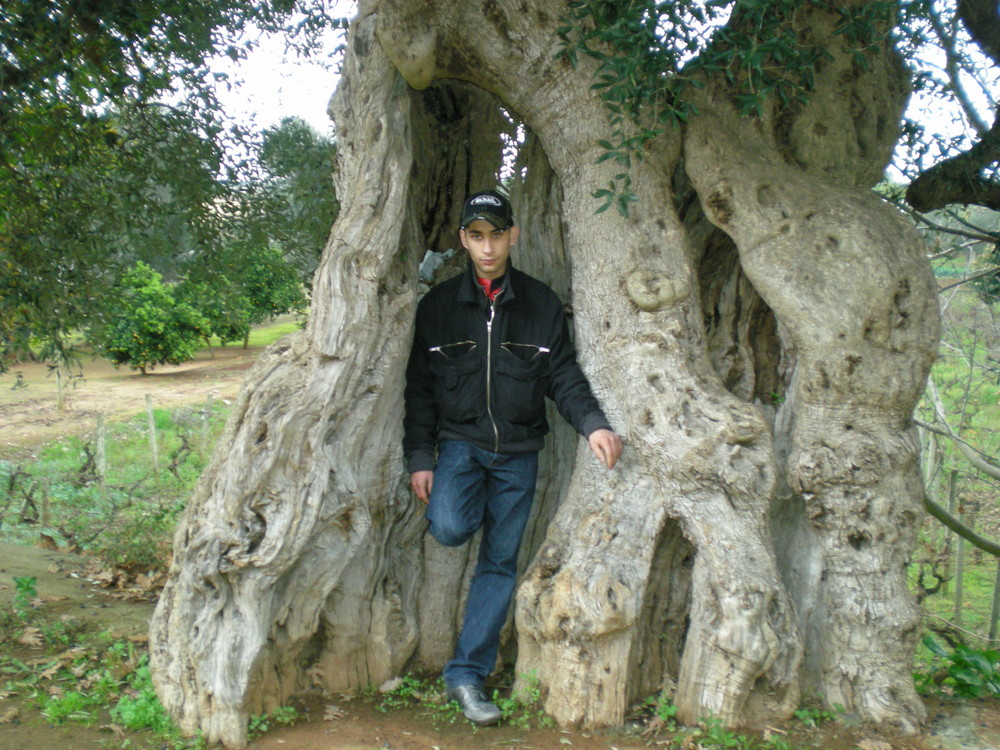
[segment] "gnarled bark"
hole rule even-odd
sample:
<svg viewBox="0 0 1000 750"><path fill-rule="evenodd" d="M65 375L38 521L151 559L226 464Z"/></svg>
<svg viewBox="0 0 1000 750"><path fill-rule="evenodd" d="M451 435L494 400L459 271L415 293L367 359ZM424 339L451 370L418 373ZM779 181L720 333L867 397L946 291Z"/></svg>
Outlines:
<svg viewBox="0 0 1000 750"><path fill-rule="evenodd" d="M592 191L610 182L618 168L598 160L607 125L586 59L576 69L557 56L560 4L381 2L365 5L352 30L345 71L335 103L342 210L317 276L309 329L266 354L249 375L235 416L177 534L174 566L153 625L152 652L158 691L184 728L237 747L245 742L244 718L313 683L333 689L376 683L411 666L439 667L451 651L474 546L447 551L426 538L420 507L406 493L399 447L402 377L423 251L445 248L463 194L492 182L499 163L500 103L527 125L527 180L511 182L522 238L513 262L551 284L571 302L581 362L627 448L618 469L607 473L562 426L553 433L522 562L528 566L516 602L516 673L540 678L547 710L563 725L619 724L632 701L674 681L680 718L689 722L711 713L731 725L790 715L804 687L870 720L912 729L923 715L908 674L917 620L903 577L921 497L909 416L936 344L936 310L928 271L910 230L865 190L888 158L901 88L890 52L866 74L837 46L812 105L779 118L739 119L710 80L691 124L662 134L630 172L639 199L626 218L611 211L595 216ZM831 20L814 8L816 34L829 33Z"/></svg>

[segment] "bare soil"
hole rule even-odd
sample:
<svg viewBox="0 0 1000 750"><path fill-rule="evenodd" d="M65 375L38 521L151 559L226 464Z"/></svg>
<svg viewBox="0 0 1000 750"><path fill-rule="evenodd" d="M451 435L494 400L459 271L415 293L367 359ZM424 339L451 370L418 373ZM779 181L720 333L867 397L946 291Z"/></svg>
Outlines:
<svg viewBox="0 0 1000 750"><path fill-rule="evenodd" d="M69 434L82 434L92 429L99 412L109 421L128 418L144 410L147 393L157 408L196 404L208 399L233 399L259 350L230 347L204 353L186 365L160 368L147 375L113 368L100 360L84 364L84 377L68 381L64 409L57 408L57 382L45 365L29 364L16 367L0 379L0 459L30 456L38 446ZM586 733L552 729L527 731L510 725L478 729L463 721L442 726L426 705L380 713L370 701L350 697L306 695L295 701L301 717L294 725L273 727L250 744L254 750L466 750L470 748L534 748L538 750L633 750L667 745L670 733L642 735L642 721L616 731ZM33 576L47 617L74 618L142 644L155 598L131 597L87 576L94 568L83 558L55 550L0 544L0 611L9 611L14 591L12 577ZM1000 749L1000 700L957 700L944 697L927 700L929 722L922 736L911 738L893 737L836 720L813 730L796 720L766 729L794 747L839 750L991 750ZM160 748L160 741L138 733L115 733L108 726L50 725L35 711L30 711L25 695L8 695L0 673L0 747L4 750L77 750L104 747ZM24 661L45 656L20 646L15 656ZM691 739L683 746L695 750L702 745Z"/></svg>
<svg viewBox="0 0 1000 750"><path fill-rule="evenodd" d="M126 368L116 368L102 359L85 360L80 371L66 373L61 379L63 403L59 408L60 379L50 367L41 363L25 363L12 367L8 373L0 377L0 459L23 456L39 445L72 434L81 434L94 429L98 413L108 422L129 418L144 411L147 394L151 396L154 408L165 408L205 402L210 395L214 399L232 399L237 395L245 372L260 353L261 348L243 348L231 345L201 352L194 360L181 365L159 367L145 375Z"/></svg>

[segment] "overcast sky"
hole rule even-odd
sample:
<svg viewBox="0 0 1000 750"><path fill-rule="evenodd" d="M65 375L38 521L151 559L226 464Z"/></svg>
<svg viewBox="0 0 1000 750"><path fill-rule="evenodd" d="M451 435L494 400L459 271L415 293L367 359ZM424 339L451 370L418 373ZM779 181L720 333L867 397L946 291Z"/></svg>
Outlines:
<svg viewBox="0 0 1000 750"><path fill-rule="evenodd" d="M320 132L328 132L332 125L325 111L337 83L334 52L343 42L343 31L332 31L325 35L322 52L307 60L285 51L284 37L261 37L257 48L238 65L226 57L219 57L212 66L213 71L228 74L232 82L241 82L229 90L224 86L217 87L217 94L228 114L245 123L252 123L260 130L276 124L284 117L299 116ZM356 5L350 0L327 0L332 15L347 17L353 15Z"/></svg>

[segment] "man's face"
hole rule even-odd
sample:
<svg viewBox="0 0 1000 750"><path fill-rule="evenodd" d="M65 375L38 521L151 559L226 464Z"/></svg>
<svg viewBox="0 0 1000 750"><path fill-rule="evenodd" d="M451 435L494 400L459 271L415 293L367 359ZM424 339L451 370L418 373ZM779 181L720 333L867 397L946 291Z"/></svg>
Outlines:
<svg viewBox="0 0 1000 750"><path fill-rule="evenodd" d="M496 229L491 223L480 219L470 223L467 228L460 230L460 238L474 265L478 276L485 279L494 279L504 275L511 246L517 242L518 230L517 226L502 230Z"/></svg>

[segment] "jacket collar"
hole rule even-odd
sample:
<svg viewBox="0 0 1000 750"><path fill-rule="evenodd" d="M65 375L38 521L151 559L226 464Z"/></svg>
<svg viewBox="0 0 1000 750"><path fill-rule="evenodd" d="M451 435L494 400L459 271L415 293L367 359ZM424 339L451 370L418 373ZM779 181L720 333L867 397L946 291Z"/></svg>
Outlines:
<svg viewBox="0 0 1000 750"><path fill-rule="evenodd" d="M457 302L478 304L484 307L488 306L488 300L476 278L474 266L470 258L467 263L467 267L460 285L457 297ZM512 263L508 257L501 293L496 297L497 304L503 305L516 296L511 281L514 269Z"/></svg>

